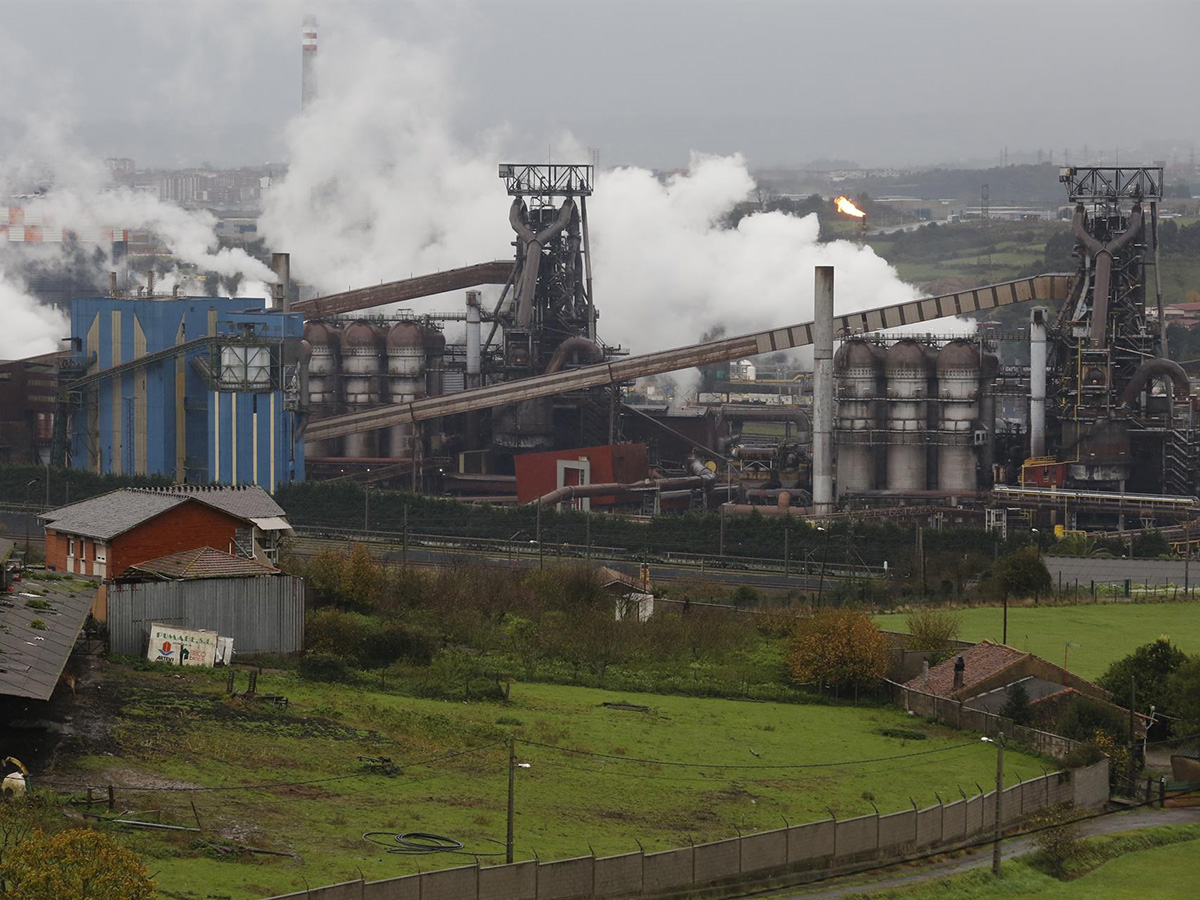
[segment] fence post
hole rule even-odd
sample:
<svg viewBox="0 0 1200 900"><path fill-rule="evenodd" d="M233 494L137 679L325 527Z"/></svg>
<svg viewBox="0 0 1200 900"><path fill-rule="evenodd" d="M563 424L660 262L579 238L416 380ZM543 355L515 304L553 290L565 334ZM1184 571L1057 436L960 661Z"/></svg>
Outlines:
<svg viewBox="0 0 1200 900"><path fill-rule="evenodd" d="M873 801L868 801L875 811L876 820L875 839L876 843L875 854L876 858L882 857L882 851L880 837L880 813L877 807Z"/></svg>
<svg viewBox="0 0 1200 900"><path fill-rule="evenodd" d="M939 844L944 843L945 838L944 829L944 802L939 793L935 790L935 795L938 799L940 811L940 816L939 829L940 833ZM919 818L919 811L918 813L918 820Z"/></svg>
<svg viewBox="0 0 1200 900"><path fill-rule="evenodd" d="M837 821L835 812L831 807L827 807L833 822L833 836L832 859L837 859Z"/></svg>
<svg viewBox="0 0 1200 900"><path fill-rule="evenodd" d="M914 811L914 848L919 842L919 810L917 805L915 799L910 796L910 803L912 804Z"/></svg>

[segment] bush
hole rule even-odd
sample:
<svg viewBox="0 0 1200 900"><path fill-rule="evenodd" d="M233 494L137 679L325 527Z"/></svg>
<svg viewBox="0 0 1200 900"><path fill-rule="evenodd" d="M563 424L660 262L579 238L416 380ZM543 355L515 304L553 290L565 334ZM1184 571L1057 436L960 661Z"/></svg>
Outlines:
<svg viewBox="0 0 1200 900"><path fill-rule="evenodd" d="M345 658L356 658L368 637L378 626L377 621L365 615L345 612L338 609L326 608L310 612L306 618L306 649L317 653L330 654Z"/></svg>
<svg viewBox="0 0 1200 900"><path fill-rule="evenodd" d="M436 648L436 642L433 637L423 632L400 623L388 623L368 632L361 642L357 656L360 665L367 668L380 668L401 660L405 660L415 665L424 666L431 662Z"/></svg>
<svg viewBox="0 0 1200 900"><path fill-rule="evenodd" d="M930 609L922 609L910 613L906 619L906 627L912 639L907 649L918 651L926 651L947 649L958 637L961 621L958 615L950 612Z"/></svg>
<svg viewBox="0 0 1200 900"><path fill-rule="evenodd" d="M1080 826L1070 810L1058 809L1041 813L1032 819L1033 827L1043 829L1035 832L1033 839L1037 852L1037 860L1047 872L1057 878L1064 878L1068 873L1072 863L1080 858L1084 851L1080 838Z"/></svg>
<svg viewBox="0 0 1200 900"><path fill-rule="evenodd" d="M346 682L350 680L351 674L349 667L341 657L329 653L315 652L308 652L301 658L299 666L299 673L303 678L314 681L337 682Z"/></svg>
<svg viewBox="0 0 1200 900"><path fill-rule="evenodd" d="M1021 682L1015 682L1007 688L1005 702L997 712L1001 716L1010 719L1017 725L1029 725L1033 717L1033 712L1028 694Z"/></svg>
<svg viewBox="0 0 1200 900"><path fill-rule="evenodd" d="M872 683L886 676L888 665L887 639L864 612L847 609L827 609L797 621L788 663L796 682L815 681L858 688Z"/></svg>

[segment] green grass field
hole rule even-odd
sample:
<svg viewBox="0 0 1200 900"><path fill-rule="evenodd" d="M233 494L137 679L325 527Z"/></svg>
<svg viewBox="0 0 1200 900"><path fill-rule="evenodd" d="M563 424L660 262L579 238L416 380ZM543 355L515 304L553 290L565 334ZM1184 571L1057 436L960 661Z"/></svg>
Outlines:
<svg viewBox="0 0 1200 900"><path fill-rule="evenodd" d="M1074 644L1067 652L1067 669L1089 679L1099 677L1110 664L1140 646L1165 634L1186 653L1200 653L1200 603L1159 603L1155 604L1107 604L1052 607L1010 606L1008 614L1008 643L1062 665L1067 642ZM961 621L960 637L965 640L1002 639L1003 613L999 606L958 610ZM905 613L875 616L876 623L885 630L906 631Z"/></svg>
<svg viewBox="0 0 1200 900"><path fill-rule="evenodd" d="M121 712L107 742L92 742L90 752L53 777L97 785L190 788L334 778L338 780L248 790L139 792L118 787L118 809L185 825L194 823L192 801L207 833L122 832L122 838L141 853L165 896L250 898L357 877L380 878L416 871L413 859L390 855L361 841L362 832L378 829L434 831L462 839L472 852L496 853L504 836L507 752L501 742L510 731L529 741L609 755L606 759L521 743L517 788L516 846L519 857L550 859L594 852L600 854L659 849L755 830L825 818L830 805L843 817L871 811L871 799L884 811L935 802L934 790L951 797L993 777L994 753L970 736L912 720L896 709L793 705L624 694L567 686L515 684L508 703L434 702L366 689L308 683L290 674L264 674L258 689L288 696L287 712L225 701L223 672L147 670L108 664L104 694ZM821 763L903 756L943 748L947 751L879 762L804 769L748 768L773 764ZM356 758L387 755L406 767L399 776L370 775ZM248 853L224 855L209 844L236 845L296 852L297 860ZM1042 774L1042 761L1013 752L1008 770L1029 777ZM716 764L730 768L684 768L634 762L634 757ZM424 869L461 864L472 857L446 855L419 860ZM427 766L412 763L480 745L489 749ZM924 740L883 736L882 728L922 731ZM602 706L619 701L650 707L648 712Z"/></svg>
<svg viewBox="0 0 1200 900"><path fill-rule="evenodd" d="M908 888L872 892L868 890L852 896L874 900L940 900L951 897L957 900L1129 900L1189 900L1197 896L1196 867L1200 860L1200 830L1197 826L1164 826L1088 840L1083 842L1093 859L1080 862L1085 873L1064 882L1039 871L1030 855L1004 864L1004 879L998 880L985 868Z"/></svg>

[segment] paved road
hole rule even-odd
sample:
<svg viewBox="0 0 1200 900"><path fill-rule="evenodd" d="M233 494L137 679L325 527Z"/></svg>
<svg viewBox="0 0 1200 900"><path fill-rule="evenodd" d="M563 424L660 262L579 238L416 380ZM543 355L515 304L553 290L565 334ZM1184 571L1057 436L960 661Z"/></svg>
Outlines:
<svg viewBox="0 0 1200 900"><path fill-rule="evenodd" d="M794 897L803 900L814 897L835 898L901 887L906 887L992 865L992 846L988 845L974 850L963 856L917 869L908 869L899 875L882 875L876 878L848 875L825 884L791 890L773 891L772 896L781 900ZM1158 810L1142 809L1101 817L1082 823L1082 832L1088 837L1163 825L1183 825L1200 823L1200 808ZM1020 837L1002 843L1002 859L1010 859L1026 854L1033 849L1033 837Z"/></svg>

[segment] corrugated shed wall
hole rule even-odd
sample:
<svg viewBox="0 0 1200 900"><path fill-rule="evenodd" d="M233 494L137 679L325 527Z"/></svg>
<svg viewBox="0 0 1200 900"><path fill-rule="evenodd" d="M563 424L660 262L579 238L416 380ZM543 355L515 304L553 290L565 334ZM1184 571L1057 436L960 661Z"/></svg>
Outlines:
<svg viewBox="0 0 1200 900"><path fill-rule="evenodd" d="M182 627L211 630L233 638L235 654L245 655L258 653L297 652L303 648L304 630L304 580L293 576L279 575L260 577L207 579L187 581L110 585L108 593L109 652L132 655L144 655L151 622L169 623Z"/></svg>

